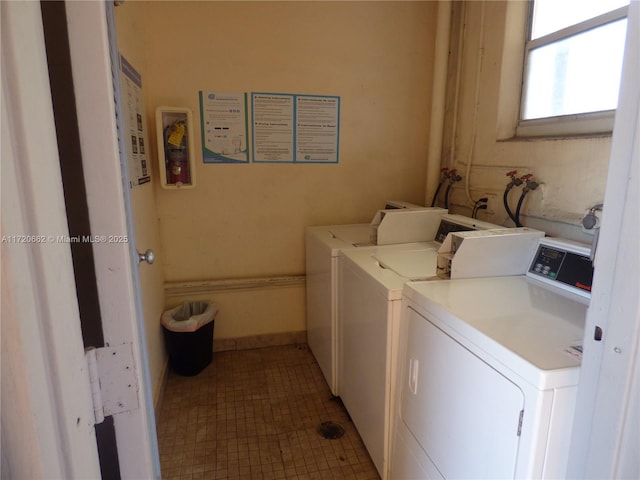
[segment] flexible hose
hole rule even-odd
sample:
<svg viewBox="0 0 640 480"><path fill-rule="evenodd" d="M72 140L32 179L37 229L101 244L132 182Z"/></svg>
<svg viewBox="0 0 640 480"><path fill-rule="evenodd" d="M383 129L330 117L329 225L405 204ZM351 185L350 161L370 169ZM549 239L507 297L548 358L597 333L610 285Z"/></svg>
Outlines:
<svg viewBox="0 0 640 480"><path fill-rule="evenodd" d="M517 223L515 218L509 206L508 201L508 195L510 191L513 186L513 184L508 184L504 192L503 199L503 203L506 211L510 219L515 223Z"/></svg>
<svg viewBox="0 0 640 480"><path fill-rule="evenodd" d="M522 225L520 222L520 211L524 200L527 193L528 193L528 189L523 189L522 193L518 201L516 209L514 221L516 225L516 227L522 227Z"/></svg>
<svg viewBox="0 0 640 480"><path fill-rule="evenodd" d="M434 207L436 203L438 195L441 189L443 182L442 180L441 180L438 185L435 192L431 203L431 207Z"/></svg>
<svg viewBox="0 0 640 480"><path fill-rule="evenodd" d="M488 198L484 197L475 202L472 210L472 214L471 218L477 218L477 214L478 210L483 209L487 209L487 207L486 203L488 200Z"/></svg>
<svg viewBox="0 0 640 480"><path fill-rule="evenodd" d="M445 208L448 209L449 207L449 197L451 189L453 185L453 183L450 183L447 187L446 191L445 192Z"/></svg>
<svg viewBox="0 0 640 480"><path fill-rule="evenodd" d="M479 206L475 209L474 216L471 218L477 218L478 211L481 210L486 210L488 206L485 204Z"/></svg>

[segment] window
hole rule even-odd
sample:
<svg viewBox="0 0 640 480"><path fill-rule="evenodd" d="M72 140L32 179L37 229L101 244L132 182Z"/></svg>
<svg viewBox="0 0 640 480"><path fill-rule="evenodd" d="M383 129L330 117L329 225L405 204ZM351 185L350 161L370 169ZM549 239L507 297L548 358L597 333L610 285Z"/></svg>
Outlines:
<svg viewBox="0 0 640 480"><path fill-rule="evenodd" d="M525 48L525 66L518 134L528 136L556 134L580 134L608 132L612 129L614 112L617 106L618 94L626 34L628 0L536 0L531 2L529 33Z"/></svg>

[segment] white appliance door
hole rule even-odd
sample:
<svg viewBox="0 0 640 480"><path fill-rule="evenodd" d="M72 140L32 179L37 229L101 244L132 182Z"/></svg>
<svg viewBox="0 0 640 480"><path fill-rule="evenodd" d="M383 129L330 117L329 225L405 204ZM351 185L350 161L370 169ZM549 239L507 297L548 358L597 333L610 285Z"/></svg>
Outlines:
<svg viewBox="0 0 640 480"><path fill-rule="evenodd" d="M307 341L333 394L338 395L336 368L336 348L335 319L337 306L335 305L337 268L337 257L332 257L332 249L325 244L312 232L306 231L306 289Z"/></svg>
<svg viewBox="0 0 640 480"><path fill-rule="evenodd" d="M361 272L346 266L341 260L340 267L339 321L341 330L340 343L340 365L339 386L340 396L354 423L380 475L384 478L385 458L385 425L387 421L386 395L387 391L387 322L389 301L373 288L368 288Z"/></svg>
<svg viewBox="0 0 640 480"><path fill-rule="evenodd" d="M424 317L409 308L408 321L408 341L402 383L400 387L401 403L400 412L401 420L412 433L430 460L445 479L463 478L486 479L514 478L519 438L518 433L520 413L523 409L524 397L519 387L483 361Z"/></svg>

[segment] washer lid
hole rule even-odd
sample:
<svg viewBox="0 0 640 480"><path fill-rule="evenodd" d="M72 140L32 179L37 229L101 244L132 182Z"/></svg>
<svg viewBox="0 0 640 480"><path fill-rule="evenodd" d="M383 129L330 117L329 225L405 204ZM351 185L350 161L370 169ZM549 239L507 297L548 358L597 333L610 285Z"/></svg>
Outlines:
<svg viewBox="0 0 640 480"><path fill-rule="evenodd" d="M307 238L318 242L323 246L330 251L331 256L337 257L342 249L346 249L370 243L371 239L371 233L373 230L370 224L354 224L350 225L342 225L314 226L306 227L305 234Z"/></svg>
<svg viewBox="0 0 640 480"><path fill-rule="evenodd" d="M326 227L334 237L346 243L356 246L363 244L367 244L371 245L371 237L373 230L372 226L369 224L356 224L352 225L341 225Z"/></svg>
<svg viewBox="0 0 640 480"><path fill-rule="evenodd" d="M348 249L340 251L340 262L343 268L349 268L354 269L362 275L363 281L361 289L368 285L377 289L391 300L401 300L403 285L410 279L380 264L378 257L386 257L390 253L391 258L395 258L395 253L406 252L417 252L418 256L422 252L434 252L430 242L413 243Z"/></svg>
<svg viewBox="0 0 640 480"><path fill-rule="evenodd" d="M385 251L377 253L374 257L378 262L382 268L391 270L401 276L413 280L423 278L435 277L439 244L431 241L424 249L420 250L401 251L393 250Z"/></svg>
<svg viewBox="0 0 640 480"><path fill-rule="evenodd" d="M577 384L580 364L580 351L571 347L582 345L587 302L579 296L555 291L540 283L522 276L409 283L404 288L404 295L414 303L431 320L483 358L489 363L506 366L540 389Z"/></svg>

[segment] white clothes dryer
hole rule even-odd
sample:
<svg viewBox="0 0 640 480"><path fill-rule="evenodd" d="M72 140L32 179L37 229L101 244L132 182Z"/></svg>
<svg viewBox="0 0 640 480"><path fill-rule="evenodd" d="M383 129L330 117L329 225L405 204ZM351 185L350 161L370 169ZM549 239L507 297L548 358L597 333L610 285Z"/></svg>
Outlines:
<svg viewBox="0 0 640 480"><path fill-rule="evenodd" d="M396 394L391 478L395 480L553 478L565 477L579 374L584 326L593 270L588 247L569 242L546 238L541 240L526 275L409 283L405 285L401 312L399 380Z"/></svg>

